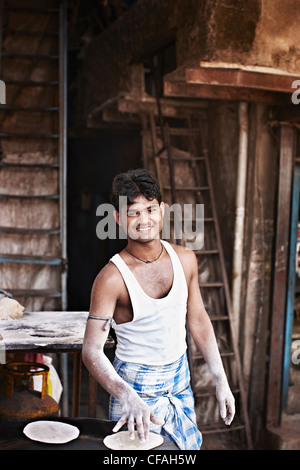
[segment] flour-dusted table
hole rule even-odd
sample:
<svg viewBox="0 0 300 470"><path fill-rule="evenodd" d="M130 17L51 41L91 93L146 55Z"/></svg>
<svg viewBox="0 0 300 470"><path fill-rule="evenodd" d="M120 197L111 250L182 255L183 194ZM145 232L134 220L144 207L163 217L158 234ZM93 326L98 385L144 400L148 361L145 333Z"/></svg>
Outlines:
<svg viewBox="0 0 300 470"><path fill-rule="evenodd" d="M15 353L13 352L54 353L73 353L73 386L72 409L72 416L78 417L80 412L80 393L81 371L81 353L86 323L88 312L68 311L40 311L38 312L25 312L22 318L6 320L0 320L0 362L6 362L5 359L6 352ZM97 384L90 375L89 394L89 416L93 417L95 413L96 388ZM113 338L109 337L106 343L106 348L112 347L114 344ZM68 377L62 377L63 385L68 390L67 381Z"/></svg>

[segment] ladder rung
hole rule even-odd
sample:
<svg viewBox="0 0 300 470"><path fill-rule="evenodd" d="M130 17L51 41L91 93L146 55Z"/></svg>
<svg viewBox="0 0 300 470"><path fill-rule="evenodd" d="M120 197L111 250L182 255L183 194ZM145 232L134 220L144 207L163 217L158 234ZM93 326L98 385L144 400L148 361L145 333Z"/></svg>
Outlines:
<svg viewBox="0 0 300 470"><path fill-rule="evenodd" d="M53 298L54 297L60 297L62 296L61 292L59 292L53 289L48 290L46 289L16 289L6 288L5 290L9 292L14 296L12 297L49 297Z"/></svg>
<svg viewBox="0 0 300 470"><path fill-rule="evenodd" d="M210 320L213 321L228 321L229 319L229 317L225 315L221 316L222 315L209 315Z"/></svg>
<svg viewBox="0 0 300 470"><path fill-rule="evenodd" d="M232 351L233 352L220 352L220 356L223 357L234 357L235 355L236 354ZM193 359L203 359L204 361L204 358L202 354L198 352L197 352L193 355Z"/></svg>
<svg viewBox="0 0 300 470"><path fill-rule="evenodd" d="M11 85L29 87L48 86L56 86L60 83L57 81L24 81L8 80L4 78L3 77L3 81L4 81L6 85Z"/></svg>
<svg viewBox="0 0 300 470"><path fill-rule="evenodd" d="M188 162L195 161L201 161L205 160L205 157L194 157L176 156L172 156L172 160L175 161L184 161ZM168 157L162 154L160 158L163 160L168 160Z"/></svg>
<svg viewBox="0 0 300 470"><path fill-rule="evenodd" d="M5 227L1 227L0 225L0 233L6 234L27 235L56 235L60 233L60 229L35 229L25 228Z"/></svg>
<svg viewBox="0 0 300 470"><path fill-rule="evenodd" d="M218 254L219 252L220 251L216 249L214 250L194 250L195 255L209 255Z"/></svg>
<svg viewBox="0 0 300 470"><path fill-rule="evenodd" d="M0 105L0 110L11 111L33 112L55 112L59 111L59 107L47 107L43 108L37 107L22 107L6 105Z"/></svg>
<svg viewBox="0 0 300 470"><path fill-rule="evenodd" d="M200 132L199 128L168 128L168 131L169 135L175 135L188 136L193 135ZM160 134L161 132L161 128L157 126L157 130Z"/></svg>
<svg viewBox="0 0 300 470"><path fill-rule="evenodd" d="M4 34L9 35L9 34L14 35L34 36L35 37L54 36L58 36L60 32L56 31L36 31L22 30L10 28L6 28L5 30L4 28Z"/></svg>
<svg viewBox="0 0 300 470"><path fill-rule="evenodd" d="M5 167L24 168L38 168L36 167L45 168L59 168L59 164L57 163L53 164L49 163L22 163L6 162L2 162L4 161L0 162L0 167Z"/></svg>
<svg viewBox="0 0 300 470"><path fill-rule="evenodd" d="M0 194L0 199L41 199L59 199L59 195L18 195L4 194Z"/></svg>
<svg viewBox="0 0 300 470"><path fill-rule="evenodd" d="M12 53L2 52L1 56L5 58L24 59L29 59L34 61L37 60L58 60L60 56L56 55L46 55L26 54L18 54Z"/></svg>
<svg viewBox="0 0 300 470"><path fill-rule="evenodd" d="M30 14L34 13L43 14L55 13L59 13L59 9L57 8L49 8L29 7L22 7L10 5L8 4L6 7L7 10L12 11L16 11L21 13Z"/></svg>
<svg viewBox="0 0 300 470"><path fill-rule="evenodd" d="M7 254L5 255L0 255L0 263L15 263L28 264L51 265L58 265L62 264L62 260L58 258L49 256L41 256L41 257L29 255L17 255L15 254L11 255Z"/></svg>
<svg viewBox="0 0 300 470"><path fill-rule="evenodd" d="M199 283L199 286L204 288L217 287L223 287L224 284L221 282L209 282L205 283Z"/></svg>
<svg viewBox="0 0 300 470"><path fill-rule="evenodd" d="M196 398L202 398L211 396L215 396L215 388L211 388L210 390L203 390L203 392L194 392L195 399ZM231 387L231 391L233 394L234 395L240 393L240 389L236 388L235 389Z"/></svg>
<svg viewBox="0 0 300 470"><path fill-rule="evenodd" d="M241 424L242 425L233 425L220 427L212 428L211 429L201 426L201 433L204 434L212 434L217 433L230 432L245 429L245 425Z"/></svg>
<svg viewBox="0 0 300 470"><path fill-rule="evenodd" d="M26 139L30 138L35 139L57 139L59 138L59 134L22 134L16 133L18 134L8 133L0 133L0 137L5 138L17 138Z"/></svg>
<svg viewBox="0 0 300 470"><path fill-rule="evenodd" d="M180 187L175 187L175 191L205 191L209 190L209 186L184 186ZM169 185L165 185L167 186L163 186L163 189L166 189L171 190L171 186Z"/></svg>

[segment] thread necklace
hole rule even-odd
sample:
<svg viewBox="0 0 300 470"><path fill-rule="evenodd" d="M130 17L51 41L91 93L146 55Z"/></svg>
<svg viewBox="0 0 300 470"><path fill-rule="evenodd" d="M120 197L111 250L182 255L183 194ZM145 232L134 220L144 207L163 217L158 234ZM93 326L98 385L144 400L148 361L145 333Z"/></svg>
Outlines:
<svg viewBox="0 0 300 470"><path fill-rule="evenodd" d="M157 258L151 261L149 260L144 260L138 257L133 254L125 247L125 251L126 251L132 256L142 262L146 264L150 264L158 260L162 254L163 250L163 245L161 245L161 249L160 253Z"/></svg>

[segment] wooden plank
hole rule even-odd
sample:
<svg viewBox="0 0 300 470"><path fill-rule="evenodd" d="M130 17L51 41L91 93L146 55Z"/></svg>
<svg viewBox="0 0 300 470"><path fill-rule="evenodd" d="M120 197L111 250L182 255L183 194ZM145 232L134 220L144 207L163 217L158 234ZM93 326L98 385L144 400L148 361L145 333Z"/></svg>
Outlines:
<svg viewBox="0 0 300 470"><path fill-rule="evenodd" d="M289 244L290 214L291 193L292 189L292 178L294 154L295 130L290 126L282 124L280 132L280 162L278 192L277 220L276 233L275 260L275 268L273 286L273 298L272 317L271 334L270 357L268 389L267 418L267 426L279 426L281 419L282 396L283 362L284 336L287 281L288 258Z"/></svg>
<svg viewBox="0 0 300 470"><path fill-rule="evenodd" d="M81 376L82 368L81 351L77 351L79 352L74 352L73 357L73 389L72 412L72 417L76 417L80 416L80 406L81 384Z"/></svg>
<svg viewBox="0 0 300 470"><path fill-rule="evenodd" d="M8 227L4 227L0 226L0 233L7 234L26 235L30 234L31 235L54 235L59 234L60 231L59 228L47 229L36 229L24 228Z"/></svg>
<svg viewBox="0 0 300 470"><path fill-rule="evenodd" d="M299 78L299 76L286 73L286 75L280 71L276 72L272 68L269 72L267 68L265 68L260 71L258 68L231 68L229 63L227 67L200 67L186 68L185 71L186 81L189 83L207 85L217 85L242 88L250 88L258 90L264 90L288 93L291 94L292 90L292 82Z"/></svg>
<svg viewBox="0 0 300 470"><path fill-rule="evenodd" d="M57 55L48 55L24 54L17 54L13 53L3 52L2 55L2 57L14 59L27 60L27 59L32 60L40 61L53 60L59 60L59 56Z"/></svg>
<svg viewBox="0 0 300 470"><path fill-rule="evenodd" d="M139 114L141 112L152 112L156 116L158 115L156 100L154 97L145 94L141 97L132 97L128 95L124 98L120 98L118 101L118 110L123 113ZM164 116L173 117L182 117L183 113L187 114L193 108L198 114L206 111L207 103L200 103L193 100L186 101L178 100L167 98L161 98L160 103L162 112Z"/></svg>
<svg viewBox="0 0 300 470"><path fill-rule="evenodd" d="M15 298L25 297L26 298L31 297L60 298L61 296L61 292L51 289L24 289L6 288L5 290L9 291L13 296Z"/></svg>
<svg viewBox="0 0 300 470"><path fill-rule="evenodd" d="M232 86L188 83L181 73L177 75L176 71L168 74L164 77L164 95L167 97L193 99L198 98L200 99L227 100L253 102L271 105L291 105L291 94L252 88L247 88Z"/></svg>
<svg viewBox="0 0 300 470"><path fill-rule="evenodd" d="M94 377L90 374L89 375L89 391L88 412L88 417L91 418L96 418L97 412L97 382Z"/></svg>
<svg viewBox="0 0 300 470"><path fill-rule="evenodd" d="M55 265L59 265L63 263L62 259L56 257L50 256L36 256L32 255L10 254L0 254L0 263L19 263L24 264L22 263L31 264L38 264L45 265L43 264Z"/></svg>
<svg viewBox="0 0 300 470"><path fill-rule="evenodd" d="M192 84L184 82L174 82L164 81L164 92L166 96L174 97L207 99L220 100L242 101L262 103L270 105L289 105L292 99L285 93L279 93L262 90L256 90L252 89L250 90L233 87L201 85L199 84Z"/></svg>

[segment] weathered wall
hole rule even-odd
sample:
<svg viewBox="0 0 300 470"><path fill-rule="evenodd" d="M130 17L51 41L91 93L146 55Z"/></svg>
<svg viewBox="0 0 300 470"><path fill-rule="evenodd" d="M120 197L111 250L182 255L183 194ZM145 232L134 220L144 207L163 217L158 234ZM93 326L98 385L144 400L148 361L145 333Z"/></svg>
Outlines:
<svg viewBox="0 0 300 470"><path fill-rule="evenodd" d="M261 16L256 29L256 36L251 50L249 59L253 63L257 62L263 65L277 67L292 72L300 72L300 32L299 27L300 15L299 2L296 0L286 0L283 2L280 0L263 0L262 5Z"/></svg>
<svg viewBox="0 0 300 470"><path fill-rule="evenodd" d="M235 2L231 0L220 0L222 1L207 2L211 5L210 12L206 57L210 60L218 60L251 65L258 65L281 68L290 72L300 72L300 41L299 22L300 18L299 3L295 0L288 0L284 2L280 0L259 0Z"/></svg>
<svg viewBox="0 0 300 470"><path fill-rule="evenodd" d="M243 64L244 60L243 55L247 55L252 48L256 33L256 29L261 13L260 0L253 0L250 2L246 0L237 1L229 0L208 0L205 2L201 2L201 7L197 4L195 12L190 8L189 1L186 6L180 5L179 11L185 10L185 15L178 15L178 29L177 33L178 47L178 61L179 65L190 60L211 60L232 61L232 54L240 55L240 59Z"/></svg>

